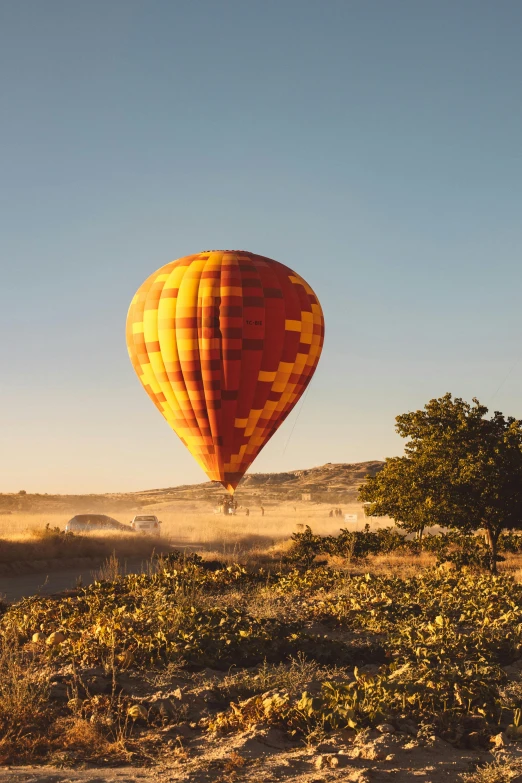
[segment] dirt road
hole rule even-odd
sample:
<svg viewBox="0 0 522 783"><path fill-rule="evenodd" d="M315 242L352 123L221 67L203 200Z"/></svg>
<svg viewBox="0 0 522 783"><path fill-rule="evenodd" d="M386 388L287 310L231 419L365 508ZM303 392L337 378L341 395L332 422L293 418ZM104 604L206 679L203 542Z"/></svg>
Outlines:
<svg viewBox="0 0 522 783"><path fill-rule="evenodd" d="M18 573L0 573L0 598L9 602L15 602L26 596L38 594L43 595L50 595L74 588L80 585L86 586L92 583L98 576L105 560L85 557L61 561L56 559L51 561L26 561L10 565L18 568ZM142 557L120 558L120 568L123 573L147 573L150 567L151 559ZM169 542L168 547L189 553L196 550L205 551L205 544L188 545L184 542Z"/></svg>
<svg viewBox="0 0 522 783"><path fill-rule="evenodd" d="M9 602L19 601L22 597L38 594L43 595L49 595L73 588L81 584L85 586L91 584L95 579L95 574L99 571L100 565L96 566L91 565L90 567L60 570L54 570L47 574L45 572L29 573L13 576L0 576L0 596ZM125 572L130 573L141 573L146 566L141 559L128 561L125 565Z"/></svg>
<svg viewBox="0 0 522 783"><path fill-rule="evenodd" d="M167 783L170 779L168 773L137 768L81 770L69 770L46 767L37 768L33 767L14 767L0 769L0 783L157 783L160 779L163 783Z"/></svg>

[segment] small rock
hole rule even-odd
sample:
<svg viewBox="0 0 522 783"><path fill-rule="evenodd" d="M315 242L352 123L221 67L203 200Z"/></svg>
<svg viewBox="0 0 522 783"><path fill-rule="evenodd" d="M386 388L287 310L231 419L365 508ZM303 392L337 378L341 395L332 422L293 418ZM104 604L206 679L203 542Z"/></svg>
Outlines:
<svg viewBox="0 0 522 783"><path fill-rule="evenodd" d="M339 765L339 759L334 754L329 760L329 766L334 769L338 767Z"/></svg>
<svg viewBox="0 0 522 783"><path fill-rule="evenodd" d="M37 632L32 635L32 642L36 644L45 642L46 641L46 637L44 633L42 632Z"/></svg>
<svg viewBox="0 0 522 783"><path fill-rule="evenodd" d="M376 727L378 731L382 734L393 734L397 733L395 728L392 724L386 723L382 723L384 724L381 724Z"/></svg>
<svg viewBox="0 0 522 783"><path fill-rule="evenodd" d="M50 646L57 646L64 642L66 639L65 635L61 632L52 632L46 640L46 644Z"/></svg>

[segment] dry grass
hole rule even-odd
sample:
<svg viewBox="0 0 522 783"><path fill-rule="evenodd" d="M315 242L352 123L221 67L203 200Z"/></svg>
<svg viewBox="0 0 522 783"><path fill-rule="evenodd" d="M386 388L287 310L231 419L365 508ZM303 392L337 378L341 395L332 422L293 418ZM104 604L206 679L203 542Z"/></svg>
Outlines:
<svg viewBox="0 0 522 783"><path fill-rule="evenodd" d="M520 778L522 771L522 765L519 760L511 762L495 762L484 766L471 773L467 773L460 776L462 783L508 783L516 778L517 782Z"/></svg>
<svg viewBox="0 0 522 783"><path fill-rule="evenodd" d="M391 553L386 555L376 555L369 558L371 565L371 571L377 575L384 575L388 574L399 575L403 577L411 576L428 567L435 565L436 557L429 553L423 553L417 556L410 554L395 554Z"/></svg>
<svg viewBox="0 0 522 783"><path fill-rule="evenodd" d="M163 522L162 534L176 543L227 553L235 547L250 548L267 548L287 539L294 533L304 529L305 525L310 525L316 533L324 535L338 532L341 527L354 527L354 523L345 522L343 518L329 518L330 507L324 504L290 503L285 502L277 506L266 506L264 517L258 507L251 507L249 517L241 507L236 515L228 517L213 513L203 502L200 509L172 509L172 504L165 504L154 511ZM362 507L358 504L343 506L343 513L358 514L357 528L362 529L365 523ZM390 524L389 520L372 520L374 526L379 527Z"/></svg>
<svg viewBox="0 0 522 783"><path fill-rule="evenodd" d="M4 538L8 538L28 535L30 530L35 529L43 529L48 523L51 528L58 527L63 530L67 522L73 515L68 513L50 514L39 514L17 513L15 512L11 514L0 514L0 537Z"/></svg>
<svg viewBox="0 0 522 783"><path fill-rule="evenodd" d="M311 525L316 533L329 534L354 523L346 522L341 518L329 517L330 506L326 504L295 503L287 502L276 505L266 505L264 517L258 506L251 506L248 518L244 508L240 508L236 516L226 517L213 513L213 507L206 501L194 502L165 502L147 507L147 513L157 514L163 522L162 535L172 539L184 541L188 544L213 542L232 541L244 538L246 527L249 535L262 539L279 540L296 531L298 525ZM63 530L67 522L74 514L74 509L58 513L14 513L7 515L0 514L0 537L25 534L33 528L58 527ZM357 528L362 529L366 521L360 504L354 503L343 505L343 513L358 514ZM124 524L128 524L134 513L115 510L109 506L98 512L108 514ZM386 517L378 520L372 520L372 526L381 527L392 523Z"/></svg>
<svg viewBox="0 0 522 783"><path fill-rule="evenodd" d="M340 528L361 529L369 520L372 530L394 524L387 518L367 520L360 505L354 503L343 507L343 513L359 515L356 523L329 516L330 505L286 502L278 505L266 505L264 517L258 506L251 506L248 518L245 509L240 507L237 515L228 517L214 513L208 502L162 502L148 508L162 520L161 538L143 536L130 532L107 531L63 537L54 533L53 527L63 530L72 513L48 514L22 514L0 515L0 565L22 561L61 561L77 558L90 558L100 563L114 556L123 564L127 560L142 560L145 564L154 553L172 548L198 552L206 559L228 562L240 562L250 565L281 562L290 547L292 534L303 530L307 524L320 535L337 534ZM368 560L372 569L379 573L413 574L435 563L435 557L425 554L418 557L403 554L374 556ZM500 570L511 573L517 581L522 581L522 555L507 555L504 563L500 564ZM121 513L105 508L104 512L124 522L130 522ZM330 566L353 568L354 564L330 559ZM106 561L102 569L109 575L110 569ZM48 562L52 571L57 562Z"/></svg>
<svg viewBox="0 0 522 783"><path fill-rule="evenodd" d="M4 763L10 759L15 749L28 749L35 745L34 734L38 735L47 722L50 714L49 702L50 680L50 669L42 660L20 647L17 638L0 637L0 762Z"/></svg>
<svg viewBox="0 0 522 783"><path fill-rule="evenodd" d="M15 636L10 638L2 636L0 640L0 764L31 762L45 758L61 763L70 763L78 759L99 762L101 758L116 761L127 761L129 757L128 744L131 729L126 718L117 714L117 698L107 698L95 721L71 709L65 710L50 698L52 668L43 651L34 645L21 645Z"/></svg>
<svg viewBox="0 0 522 783"><path fill-rule="evenodd" d="M101 561L114 555L121 561L128 559L149 560L153 553L174 547L199 552L208 559L250 562L260 559L279 561L287 549L291 535L303 529L308 523L317 532L324 534L337 532L342 526L353 525L340 518L329 518L330 506L306 504L267 506L263 517L259 508L251 508L248 518L244 509L240 509L237 516L227 517L213 513L207 502L179 504L159 504L149 510L162 520L161 537L148 537L125 531L100 531L65 537L56 533L56 528L62 531L73 513L43 514L14 513L9 515L0 515L0 565L23 561L61 561L77 558L89 558ZM361 529L365 522L361 507L356 504L343 508L344 513L357 513L359 517L357 525ZM104 512L125 523L130 521L117 512L107 508ZM379 520L379 527L387 521Z"/></svg>
<svg viewBox="0 0 522 783"><path fill-rule="evenodd" d="M109 557L115 552L119 558L142 558L149 559L161 544L156 537L152 537L117 531L67 535L43 528L34 528L24 533L0 539L0 563L7 564L20 561L51 560L61 560L73 558L86 558L101 559Z"/></svg>
<svg viewBox="0 0 522 783"><path fill-rule="evenodd" d="M79 759L83 762L91 762L98 763L102 760L114 762L125 762L129 760L130 754L126 747L125 737L114 738L105 736L98 725L78 716L69 716L57 719L53 727L56 737L52 751L52 758L54 762L73 763Z"/></svg>

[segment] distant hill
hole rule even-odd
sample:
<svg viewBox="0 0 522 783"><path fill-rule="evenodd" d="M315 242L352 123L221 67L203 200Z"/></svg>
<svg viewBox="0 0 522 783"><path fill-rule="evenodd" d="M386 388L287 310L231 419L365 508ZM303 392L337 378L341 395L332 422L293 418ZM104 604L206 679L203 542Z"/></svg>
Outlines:
<svg viewBox="0 0 522 783"><path fill-rule="evenodd" d="M330 463L309 469L278 473L254 473L245 475L236 492L238 502L245 505L249 503L272 503L303 500L303 495L309 495L312 502L344 503L357 501L357 489L368 475L374 476L385 464L376 460L358 463ZM101 511L108 508L115 510L137 510L151 505L180 501L202 501L213 505L224 492L223 486L216 482L205 483L129 493L117 493L82 495L0 494L0 514L13 513L28 513L72 511L78 513L85 511Z"/></svg>

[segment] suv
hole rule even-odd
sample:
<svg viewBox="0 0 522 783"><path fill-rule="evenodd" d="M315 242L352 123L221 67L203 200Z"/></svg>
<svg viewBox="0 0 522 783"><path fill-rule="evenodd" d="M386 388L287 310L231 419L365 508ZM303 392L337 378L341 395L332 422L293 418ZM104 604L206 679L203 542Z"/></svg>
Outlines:
<svg viewBox="0 0 522 783"><path fill-rule="evenodd" d="M161 523L155 515L136 515L130 524L131 529L137 532L154 534L160 536L160 527Z"/></svg>
<svg viewBox="0 0 522 783"><path fill-rule="evenodd" d="M65 532L87 532L97 530L123 530L128 528L116 520L106 515L94 514L77 515L68 521L65 528Z"/></svg>

